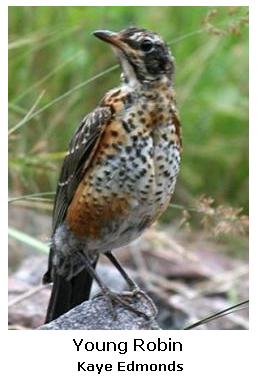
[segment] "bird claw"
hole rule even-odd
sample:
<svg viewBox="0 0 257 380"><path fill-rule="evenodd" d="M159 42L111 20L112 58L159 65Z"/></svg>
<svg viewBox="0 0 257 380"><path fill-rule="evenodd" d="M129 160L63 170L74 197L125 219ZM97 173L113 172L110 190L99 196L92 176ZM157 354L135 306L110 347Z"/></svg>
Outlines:
<svg viewBox="0 0 257 380"><path fill-rule="evenodd" d="M158 312L158 311L154 303L150 297L144 291L137 287L132 290L133 296L140 298L141 297L145 299L150 306L152 310L152 312L150 318L155 318Z"/></svg>
<svg viewBox="0 0 257 380"><path fill-rule="evenodd" d="M106 299L110 307L111 312L114 320L117 319L117 313L115 308L115 304L119 304L123 306L127 309L133 312L140 317L142 317L149 320L149 319L153 319L156 315L157 314L157 310L153 302L150 298L150 297L146 295L147 294L138 288L135 288L130 291L123 291L122 293L118 293L108 290L101 293L99 293L93 298L96 298L100 296L104 296ZM153 312L149 315L144 312L139 310L134 306L130 304L131 300L135 297L140 297L140 296L144 297L150 305Z"/></svg>

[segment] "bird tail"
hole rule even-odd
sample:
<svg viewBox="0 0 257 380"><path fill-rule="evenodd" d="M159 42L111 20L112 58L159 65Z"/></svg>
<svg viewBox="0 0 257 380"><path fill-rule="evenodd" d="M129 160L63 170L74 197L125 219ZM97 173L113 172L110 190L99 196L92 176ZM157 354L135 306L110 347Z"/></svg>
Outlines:
<svg viewBox="0 0 257 380"><path fill-rule="evenodd" d="M48 323L57 318L63 314L67 312L76 306L89 299L91 289L93 280L89 273L84 268L80 273L75 276L70 280L67 280L62 276L56 273L54 274L52 291L47 311L45 323Z"/></svg>

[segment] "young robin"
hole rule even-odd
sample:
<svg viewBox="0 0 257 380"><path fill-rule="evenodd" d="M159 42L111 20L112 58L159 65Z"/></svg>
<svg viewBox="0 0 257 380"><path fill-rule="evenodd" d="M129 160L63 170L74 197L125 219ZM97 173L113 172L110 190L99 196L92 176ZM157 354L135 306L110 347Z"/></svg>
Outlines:
<svg viewBox="0 0 257 380"><path fill-rule="evenodd" d="M131 27L117 33L106 31L95 31L94 35L112 46L119 60L122 70L122 82L120 86L106 93L96 108L83 119L70 142L68 152L63 163L54 203L51 247L49 257L49 267L43 279L45 283L54 282L45 322L51 321L82 302L88 299L93 279L95 279L110 302L118 302L140 314L122 296L113 292L106 287L95 271L95 267L100 254L105 254L118 269L127 282L133 294L140 292L134 281L130 278L110 251L129 243L135 239L162 214L169 204L174 190L180 165L181 145L180 123L177 111L173 86L174 60L167 45L158 34L142 29Z"/></svg>

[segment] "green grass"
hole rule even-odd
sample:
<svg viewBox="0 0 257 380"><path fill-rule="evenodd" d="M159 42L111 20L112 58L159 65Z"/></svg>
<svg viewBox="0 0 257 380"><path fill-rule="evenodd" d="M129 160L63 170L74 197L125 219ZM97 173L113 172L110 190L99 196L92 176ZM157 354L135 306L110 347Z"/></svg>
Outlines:
<svg viewBox="0 0 257 380"><path fill-rule="evenodd" d="M10 193L17 195L54 191L61 161L69 139L83 116L94 108L105 92L119 83L120 70L113 66L118 64L110 49L90 34L96 29L107 29L118 30L133 24L159 32L169 44L176 59L176 89L183 127L184 151L180 177L174 201L188 207L201 194L207 194L220 203L242 208L246 214L248 210L248 29L246 20L248 9L244 7L227 7L215 8L217 13L207 17L214 8L204 7L123 7L9 7L9 147ZM169 210L165 217L166 222L172 217Z"/></svg>

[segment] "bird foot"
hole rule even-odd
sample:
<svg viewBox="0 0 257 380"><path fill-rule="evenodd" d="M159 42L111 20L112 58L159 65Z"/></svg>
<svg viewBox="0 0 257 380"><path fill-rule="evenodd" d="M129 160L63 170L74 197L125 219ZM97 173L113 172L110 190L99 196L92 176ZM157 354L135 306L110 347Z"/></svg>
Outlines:
<svg viewBox="0 0 257 380"><path fill-rule="evenodd" d="M155 318L158 312L158 311L152 299L148 296L146 292L137 287L133 288L131 291L132 295L139 298L141 297L145 299L148 304L149 304L151 309L152 309L151 316L149 317L154 318Z"/></svg>
<svg viewBox="0 0 257 380"><path fill-rule="evenodd" d="M101 293L97 294L94 298L101 296L104 296L109 304L113 319L117 319L117 311L116 313L115 305L119 304L123 306L128 310L135 313L135 314L148 320L152 319L157 315L157 310L152 300L143 291L138 288L135 288L130 291L124 291L120 293L117 293L110 290L106 290ZM140 296L144 297L151 306L152 311L150 315L144 312L139 310L130 303L134 297L140 297Z"/></svg>

